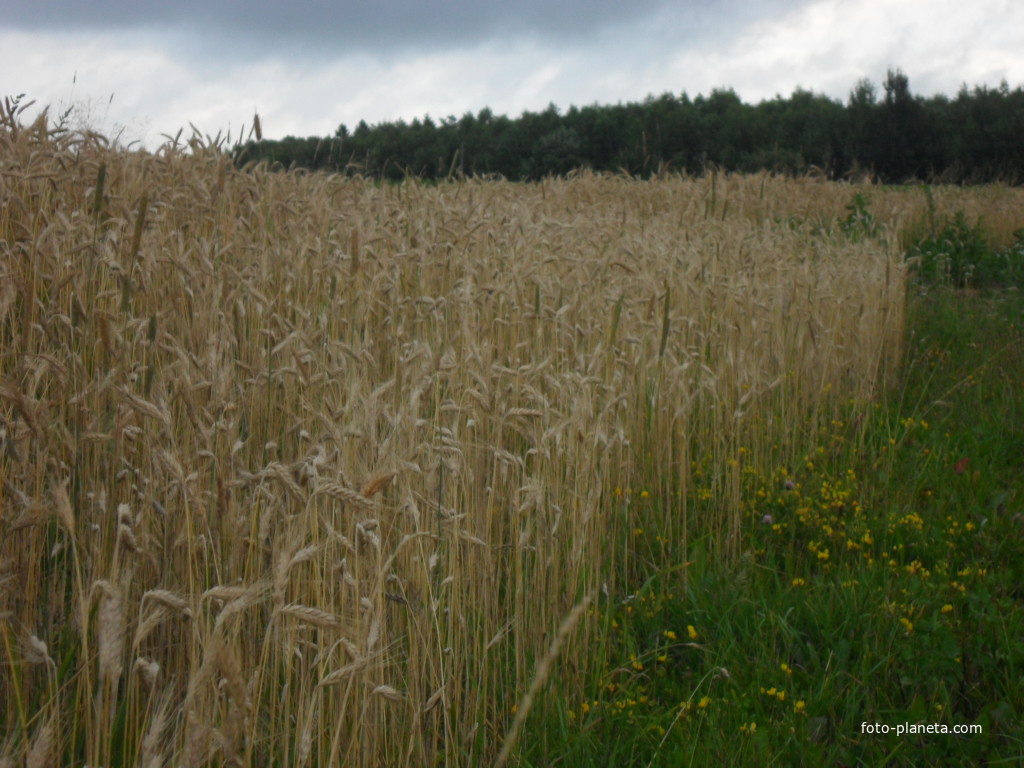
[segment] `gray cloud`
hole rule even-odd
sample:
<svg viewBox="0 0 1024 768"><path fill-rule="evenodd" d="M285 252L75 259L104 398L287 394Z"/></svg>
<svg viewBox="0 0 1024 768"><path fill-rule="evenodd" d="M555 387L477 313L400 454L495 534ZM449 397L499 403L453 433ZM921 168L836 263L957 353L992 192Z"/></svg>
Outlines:
<svg viewBox="0 0 1024 768"><path fill-rule="evenodd" d="M86 2L79 0L0 0L0 17L4 26L29 30L71 30L169 26L231 38L312 43L355 49L458 45L488 37L524 35L563 38L580 37L648 15L673 4L670 0L574 0L570 1L528 0L485 2L478 0L326 0L295 0L286 3L275 0L182 0L178 2L117 0ZM709 4L703 0L682 4L700 8Z"/></svg>
<svg viewBox="0 0 1024 768"><path fill-rule="evenodd" d="M525 109L637 100L665 92L709 93L714 87L734 87L745 101L787 95L798 85L845 100L855 81L866 76L878 84L889 67L901 67L910 77L914 94L954 93L961 83L997 85L1003 77L1016 86L1024 76L1018 29L1024 28L1024 6L1001 0L936 0L924 14L920 0L650 0L603 2L523 0L515 4L465 0L316 3L306 0L287 6L265 0L173 3L0 0L0 71L8 93L24 92L55 112L85 104L89 124L104 130L126 126L126 136L149 142L191 123L212 134L250 121L254 110L260 112L266 136L330 134L338 124L455 115L489 106L497 113L516 115Z"/></svg>
<svg viewBox="0 0 1024 768"><path fill-rule="evenodd" d="M37 32L136 29L175 31L202 46L215 42L233 50L244 49L247 55L260 48L290 55L365 52L386 54L404 50L437 50L472 45L488 39L523 39L583 43L600 35L631 35L637 25L655 19L664 22L658 32L683 40L733 31L759 18L806 4L809 0L547 0L292 0L180 0L176 2L145 0L104 0L96 3L79 0L0 0L0 27Z"/></svg>

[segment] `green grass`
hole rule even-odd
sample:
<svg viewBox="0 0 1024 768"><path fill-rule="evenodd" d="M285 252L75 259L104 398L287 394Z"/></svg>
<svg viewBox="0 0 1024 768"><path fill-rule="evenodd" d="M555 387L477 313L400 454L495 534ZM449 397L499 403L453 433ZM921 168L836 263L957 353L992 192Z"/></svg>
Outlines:
<svg viewBox="0 0 1024 768"><path fill-rule="evenodd" d="M1024 301L1015 290L976 296L934 286L911 302L905 370L900 384L867 413L834 422L800 466L744 472L745 546L738 563L724 564L691 540L684 563L640 573L631 597L604 596L594 611L605 629L607 662L582 701L566 701L552 691L546 715L533 716L525 734L521 765L820 765L837 766L1018 764L1024 754L1021 721L1024 703L1024 500L1020 491L1024 450ZM674 545L650 534L669 500L634 489L630 501L653 522L633 530L638 563L651 548L670 552ZM897 725L981 726L981 734L897 733ZM889 726L889 734L867 732L863 724Z"/></svg>

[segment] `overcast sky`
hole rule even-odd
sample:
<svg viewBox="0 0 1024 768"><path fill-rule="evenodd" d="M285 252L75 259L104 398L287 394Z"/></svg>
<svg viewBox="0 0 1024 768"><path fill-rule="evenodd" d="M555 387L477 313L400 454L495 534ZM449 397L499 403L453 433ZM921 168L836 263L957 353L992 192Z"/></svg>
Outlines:
<svg viewBox="0 0 1024 768"><path fill-rule="evenodd" d="M879 85L889 68L903 69L915 94L955 93L961 85L1024 85L1024 3L1019 0L429 0L159 0L0 0L0 96L23 93L56 115L74 106L73 120L153 146L191 123L208 135L247 128L258 111L267 137L331 135L340 124L457 115L489 106L496 113L517 116L525 110L642 100L647 94L708 94L715 87L732 87L748 103L790 94L798 86L845 101L856 81L867 77Z"/></svg>

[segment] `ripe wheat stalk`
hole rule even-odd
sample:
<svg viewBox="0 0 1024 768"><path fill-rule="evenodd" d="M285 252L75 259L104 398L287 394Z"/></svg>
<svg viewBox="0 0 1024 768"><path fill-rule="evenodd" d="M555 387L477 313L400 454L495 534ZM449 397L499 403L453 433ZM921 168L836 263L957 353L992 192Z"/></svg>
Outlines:
<svg viewBox="0 0 1024 768"><path fill-rule="evenodd" d="M640 482L639 445L659 457L657 481L668 499L657 525L682 545L697 530L733 557L741 539L738 456L767 460L770 444L788 444L791 460L841 401L869 401L900 365L904 286L897 222L925 214L902 197L879 194L875 208L889 235L858 242L791 222L831 221L843 214L850 188L769 177L664 178L649 182L584 174L530 185L472 179L435 187L235 167L222 149L198 139L149 154L111 149L94 136L56 134L0 114L0 244L0 481L0 632L11 640L0 680L0 736L21 732L12 759L34 765L60 754L97 766L130 745L143 765L286 762L294 747L309 764L408 765L509 761L542 685L579 697L589 672L552 665L569 631L583 648L601 631L577 601L600 585L627 594L633 522L615 491ZM693 515L691 464L706 456L716 470L706 517ZM75 666L58 685L47 658ZM42 658L18 686L9 670ZM52 702L46 714L27 711L29 702ZM949 190L937 205L965 205Z"/></svg>

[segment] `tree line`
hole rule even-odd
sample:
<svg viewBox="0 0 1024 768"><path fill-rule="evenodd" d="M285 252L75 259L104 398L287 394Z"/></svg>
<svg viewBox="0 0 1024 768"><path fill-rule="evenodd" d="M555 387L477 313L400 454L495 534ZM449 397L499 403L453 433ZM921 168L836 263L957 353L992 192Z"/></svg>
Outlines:
<svg viewBox="0 0 1024 768"><path fill-rule="evenodd" d="M744 103L732 89L715 89L707 96L668 93L639 102L571 107L563 113L553 103L541 112L524 112L518 119L496 114L489 108L436 121L430 117L368 125L364 120L351 130L342 123L333 136L251 141L235 148L237 161L264 161L281 166L354 173L385 179L400 179L410 175L427 179L491 175L526 181L582 168L644 176L667 172L701 173L711 168L745 172L764 170L794 174L817 172L832 178L868 174L885 183L921 180L955 183L1018 182L1024 180L1024 89L1010 89L1005 81L997 88L964 85L953 99L941 94L925 98L911 93L908 77L900 70L890 70L880 89L867 78L856 83L845 103L804 89L755 104Z"/></svg>

